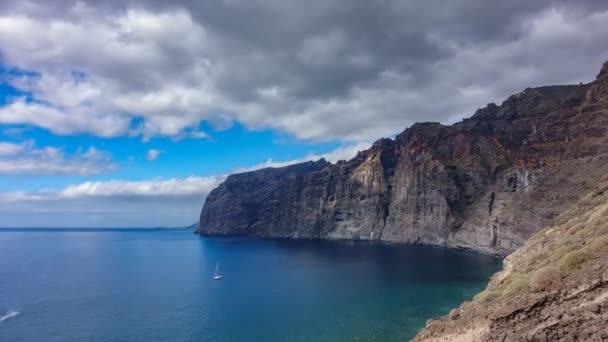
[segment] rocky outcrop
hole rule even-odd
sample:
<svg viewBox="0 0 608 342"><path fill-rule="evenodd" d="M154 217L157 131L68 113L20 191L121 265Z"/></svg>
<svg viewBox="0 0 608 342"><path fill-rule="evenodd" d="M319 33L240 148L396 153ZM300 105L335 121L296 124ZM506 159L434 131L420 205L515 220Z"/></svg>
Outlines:
<svg viewBox="0 0 608 342"><path fill-rule="evenodd" d="M417 123L392 139L381 139L352 159L331 164L323 160L274 169L267 169L232 175L208 196L202 211L197 232L201 234L243 234L265 237L346 239L363 239L424 244L471 249L487 253L505 255L520 246L543 226L595 185L608 168L608 66L604 65L596 80L589 84L530 88L510 97L499 106L491 104L479 110L470 118L450 126L433 123Z"/></svg>
<svg viewBox="0 0 608 342"><path fill-rule="evenodd" d="M604 182L557 218L555 222L534 235L525 245L505 259L503 271L495 275L485 291L476 296L472 302L466 302L446 316L429 322L414 340L422 342L463 341L608 341L608 250L608 177Z"/></svg>

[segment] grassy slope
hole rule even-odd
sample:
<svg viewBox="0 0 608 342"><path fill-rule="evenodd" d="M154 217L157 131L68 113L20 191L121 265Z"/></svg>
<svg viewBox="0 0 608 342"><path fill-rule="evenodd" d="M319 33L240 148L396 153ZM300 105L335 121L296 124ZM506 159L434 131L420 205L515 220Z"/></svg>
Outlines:
<svg viewBox="0 0 608 342"><path fill-rule="evenodd" d="M416 341L511 341L525 340L552 341L587 340L608 338L608 179L605 179L599 186L558 217L553 224L538 232L522 247L505 259L504 269L493 277L486 290L476 296L473 302L466 302L446 316L428 323L426 328L416 337Z"/></svg>

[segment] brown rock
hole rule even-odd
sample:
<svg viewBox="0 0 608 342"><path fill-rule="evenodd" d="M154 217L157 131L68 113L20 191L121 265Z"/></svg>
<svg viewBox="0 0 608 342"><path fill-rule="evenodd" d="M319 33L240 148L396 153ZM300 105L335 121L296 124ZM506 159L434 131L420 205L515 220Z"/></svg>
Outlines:
<svg viewBox="0 0 608 342"><path fill-rule="evenodd" d="M200 219L199 234L222 235L231 234L289 238L357 239L427 244L471 249L487 253L506 255L520 246L546 223L550 221L582 194L595 186L602 175L608 172L608 80L605 64L597 80L587 85L557 86L530 88L510 97L499 106L490 104L471 117L449 127L436 123L421 123L413 125L395 138L378 140L370 149L361 152L353 159L332 164L322 161L232 175L207 197Z"/></svg>

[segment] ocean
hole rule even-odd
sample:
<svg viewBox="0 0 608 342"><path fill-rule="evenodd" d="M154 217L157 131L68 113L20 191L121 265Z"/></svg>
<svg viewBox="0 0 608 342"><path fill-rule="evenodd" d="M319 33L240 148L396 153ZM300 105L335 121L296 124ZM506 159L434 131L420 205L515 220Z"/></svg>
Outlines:
<svg viewBox="0 0 608 342"><path fill-rule="evenodd" d="M490 276L500 268L500 259L473 253L422 246L391 245L365 242L294 240L267 240L237 237L213 238L196 236L189 230L149 229L30 229L26 230L0 230L0 342L41 341L47 342L122 341L408 341L431 318L444 314L484 288ZM223 280L212 280L218 261Z"/></svg>

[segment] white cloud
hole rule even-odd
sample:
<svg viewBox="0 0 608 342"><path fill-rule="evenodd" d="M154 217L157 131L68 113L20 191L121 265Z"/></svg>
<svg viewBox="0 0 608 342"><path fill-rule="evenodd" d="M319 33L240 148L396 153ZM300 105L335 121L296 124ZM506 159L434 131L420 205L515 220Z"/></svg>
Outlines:
<svg viewBox="0 0 608 342"><path fill-rule="evenodd" d="M223 181L225 176L220 176L161 179L138 181L129 181L119 180L87 182L55 190L22 191L0 193L0 226L7 227L57 226L64 227L123 227L184 226L189 225L196 221L205 197L209 192Z"/></svg>
<svg viewBox="0 0 608 342"><path fill-rule="evenodd" d="M177 135L184 127L195 125L201 120L193 114L209 104L210 98L200 86L205 77L206 61L200 53L205 41L205 34L201 27L193 23L188 13L180 10L158 13L141 10L129 9L119 15L101 15L91 7L81 3L68 10L72 18L52 19L23 14L0 15L0 42L2 46L15 45L2 50L6 63L21 69L37 71L39 75L14 76L9 80L12 85L30 93L45 104L17 99L0 111L0 123L37 125L59 134L88 133L107 137L128 134L133 114L147 117L145 130L139 134ZM173 53L188 56L191 60L174 59ZM183 79L172 79L183 73L188 73Z"/></svg>
<svg viewBox="0 0 608 342"><path fill-rule="evenodd" d="M104 115L93 113L87 107L79 108L68 108L60 109L37 103L28 103L22 97L4 106L0 106L0 124L26 124L41 127L53 131L54 133L64 135L78 133L90 133L104 137L111 137L128 133L130 122L130 118L113 113ZM70 93L69 89L66 93Z"/></svg>
<svg viewBox="0 0 608 342"><path fill-rule="evenodd" d="M92 146L84 152L66 156L62 149L51 146L47 146L39 148L35 147L35 142L30 140L19 144L12 143L0 142L0 174L23 174L46 175L79 175L79 176L100 174L114 170L116 166L111 160L109 153L104 151L99 151Z"/></svg>
<svg viewBox="0 0 608 342"><path fill-rule="evenodd" d="M0 157L7 156L11 156L15 155L19 153L23 150L25 146L22 144L9 143L5 142L0 142Z"/></svg>
<svg viewBox="0 0 608 342"><path fill-rule="evenodd" d="M149 149L146 154L146 158L150 161L152 161L156 160L161 153L161 151L157 149Z"/></svg>
<svg viewBox="0 0 608 342"><path fill-rule="evenodd" d="M371 146L372 142L359 142L357 143L345 144L327 153L319 154L311 153L302 158L284 161L275 161L270 158L264 162L253 166L240 168L234 171L238 173L257 170L270 167L277 168L308 161L315 161L322 158L332 163L342 160L349 160L356 156L357 152L365 150Z"/></svg>
<svg viewBox="0 0 608 342"><path fill-rule="evenodd" d="M0 201L50 200L71 199L90 197L158 197L205 196L228 176L226 174L203 177L192 176L184 178L156 179L136 181L115 180L103 181L89 181L56 190L48 189L37 191L0 193ZM255 170L268 167L281 167L312 160L323 158L334 163L340 160L348 160L354 157L356 153L370 147L371 143L366 143L346 144L324 154L309 154L305 157L299 159L284 161L272 161L272 159L258 165L235 169L233 173ZM106 159L106 154L92 147L81 155L87 156L93 160L107 160L98 158L101 154Z"/></svg>
<svg viewBox="0 0 608 342"><path fill-rule="evenodd" d="M49 189L33 191L21 191L0 193L0 201L5 203L27 201L49 201L90 198L120 198L173 197L206 196L209 192L220 184L226 177L225 175L217 175L219 176L197 177L192 176L184 178L157 179L137 181L112 180L106 181L90 181L68 186L64 188L56 190Z"/></svg>
<svg viewBox="0 0 608 342"><path fill-rule="evenodd" d="M252 128L275 128L305 139L368 140L397 133L415 121L455 121L491 101L498 101L529 86L591 80L608 54L608 47L602 43L608 39L608 7L600 2L585 3L512 1L502 4L473 5L467 1L451 1L449 5L390 0L383 6L373 6L364 1L307 2L306 9L296 2L260 1L255 7L243 2L225 3L178 1L172 6L108 4L104 6L85 0L75 4L50 0L43 2L21 2L4 6L9 9L0 12L0 40L4 63L36 74L14 75L6 81L34 96L35 103L18 97L0 109L0 123L36 125L60 134L88 133L106 137L133 134L148 138L157 135L185 138L204 138L204 134L196 131L202 119L216 124L237 120ZM259 25L266 20L274 25ZM382 18L375 21L363 18Z"/></svg>
<svg viewBox="0 0 608 342"><path fill-rule="evenodd" d="M153 226L162 225L175 226L191 224L197 220L201 207L206 196L226 178L228 174L220 174L206 177L164 178L135 181L118 180L98 181L89 181L60 188L28 191L0 192L0 226L42 226L51 222L57 226L72 226L76 224L87 226ZM368 148L370 143L345 144L325 154L310 154L301 159L285 161L269 161L255 166L237 169L233 172L245 172L267 167L281 167L304 161L324 158L333 162L354 157L358 151ZM95 160L101 152L91 147L82 154Z"/></svg>
<svg viewBox="0 0 608 342"><path fill-rule="evenodd" d="M198 139L210 139L210 136L206 133L201 131L195 130L184 130L172 136L172 141L179 141L187 138Z"/></svg>
<svg viewBox="0 0 608 342"><path fill-rule="evenodd" d="M370 140L366 142L360 142L352 144L347 144L339 147L327 153L319 155L319 158L323 158L333 163L342 160L349 160L356 156L358 152L366 150L371 147L372 143ZM307 158L310 160L318 159L315 154Z"/></svg>
<svg viewBox="0 0 608 342"><path fill-rule="evenodd" d="M50 175L78 175L78 176L93 175L108 172L114 169L112 167L86 161L63 161L59 160L53 161L49 161L29 159L22 159L20 160L12 160L8 161L4 160L0 160L0 174L19 174Z"/></svg>
<svg viewBox="0 0 608 342"><path fill-rule="evenodd" d="M209 177L189 177L181 179L172 178L170 179L161 179L138 181L121 181L117 180L109 181L86 182L77 185L69 186L61 190L56 193L57 198L104 197L120 196L125 197L156 196L188 196L192 195L205 196L223 180L226 176L211 176Z"/></svg>
<svg viewBox="0 0 608 342"><path fill-rule="evenodd" d="M105 151L101 151L97 149L94 147L89 147L83 154L82 152L82 156L86 159L94 161L110 161L111 159L109 152Z"/></svg>
<svg viewBox="0 0 608 342"><path fill-rule="evenodd" d="M300 139L358 141L363 143L347 144L327 154L311 154L298 160L265 162L239 171L282 166L322 157L333 162L349 158L369 146L368 140L397 133L415 121L453 122L491 101L497 102L526 87L591 80L608 54L608 3L601 1L576 2L557 0L549 2L521 0L483 4L462 0L448 2L388 0L381 7L366 0L305 1L224 2L175 0L170 7L151 1L126 4L110 0L101 5L95 1L0 1L0 39L2 66L18 70L1 76L3 81L29 94L6 99L8 104L0 106L0 124L39 126L60 135L87 133L104 137L139 135L145 140L158 135L179 139L208 137L198 129L202 119L217 129L226 129L236 120L250 128L271 128L287 132ZM87 212L98 216L82 218L105 226L110 216L117 222L187 222L197 215L204 196L223 176L137 181L86 182L61 189L0 194L1 210L18 212L15 222L35 211L43 224L50 216L72 218ZM72 153L53 146L37 147L32 143L5 142L0 148L0 173L64 174L89 175L111 171L115 166L106 152L91 148ZM161 151L152 148L145 157L155 159Z"/></svg>

